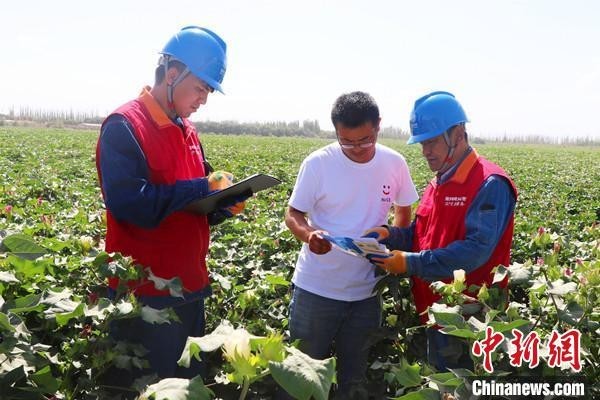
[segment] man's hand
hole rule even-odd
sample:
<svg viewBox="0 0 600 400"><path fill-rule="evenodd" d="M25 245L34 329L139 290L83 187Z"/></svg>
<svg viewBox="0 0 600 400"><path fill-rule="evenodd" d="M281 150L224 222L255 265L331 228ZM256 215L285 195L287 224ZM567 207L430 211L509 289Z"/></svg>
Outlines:
<svg viewBox="0 0 600 400"><path fill-rule="evenodd" d="M406 273L407 269L407 265L405 252L398 250L394 250L391 252L391 256L385 258L379 257L369 257L370 261L390 273L395 274L402 274Z"/></svg>
<svg viewBox="0 0 600 400"><path fill-rule="evenodd" d="M219 208L228 210L232 215L236 215L242 212L245 208L245 201L253 195L252 191L249 188L248 190L238 195L232 196L227 197L219 201L218 206Z"/></svg>
<svg viewBox="0 0 600 400"><path fill-rule="evenodd" d="M220 208L227 210L232 215L225 217L227 218L231 216L240 214L245 208L245 200L253 195L250 189L247 193L243 193L237 196L225 199L219 204ZM211 192L225 189L233 185L233 174L225 171L215 171L208 176L209 189Z"/></svg>
<svg viewBox="0 0 600 400"><path fill-rule="evenodd" d="M309 233L307 240L309 247L310 251L316 254L320 255L328 253L332 248L332 244L327 240L320 235L325 232L320 230L316 230Z"/></svg>
<svg viewBox="0 0 600 400"><path fill-rule="evenodd" d="M367 230L363 233L362 237L374 238L378 241L380 242L388 238L390 233L389 232L388 228L385 226L379 226Z"/></svg>
<svg viewBox="0 0 600 400"><path fill-rule="evenodd" d="M233 215L226 209L217 209L207 214L207 219L208 223L210 226L214 226L219 224L223 222L227 219L232 217Z"/></svg>

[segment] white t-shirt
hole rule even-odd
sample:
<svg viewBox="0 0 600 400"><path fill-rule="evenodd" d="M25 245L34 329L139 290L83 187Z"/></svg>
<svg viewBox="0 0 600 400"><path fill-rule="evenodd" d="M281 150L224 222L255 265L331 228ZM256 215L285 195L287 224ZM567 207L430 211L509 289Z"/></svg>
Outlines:
<svg viewBox="0 0 600 400"><path fill-rule="evenodd" d="M366 229L387 223L389 211L392 205L407 206L419 199L405 160L402 155L385 146L377 144L374 157L368 163L356 163L343 154L340 145L336 142L322 148L309 155L301 165L294 189L289 202L290 206L308 215L309 226L327 231L332 236L360 237ZM362 300L373 296L372 290L378 279L374 275L374 266L364 258L346 254L335 248L323 255L313 254L305 242L300 252L292 280L294 284L305 290L324 297L345 301L353 301Z"/></svg>

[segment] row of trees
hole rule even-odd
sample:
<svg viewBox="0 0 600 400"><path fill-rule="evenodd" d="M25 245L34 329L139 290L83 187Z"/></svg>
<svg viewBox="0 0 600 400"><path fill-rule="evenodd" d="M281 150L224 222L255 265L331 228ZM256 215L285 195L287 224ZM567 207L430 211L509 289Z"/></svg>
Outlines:
<svg viewBox="0 0 600 400"><path fill-rule="evenodd" d="M286 136L294 136L317 137L331 138L335 136L335 132L321 130L318 120L305 120L300 123L300 121L284 122L286 121L241 123L237 121L210 121L196 122L195 125L200 132L207 132L221 134L271 136L275 136L279 137ZM393 127L383 127L380 132L380 136L391 138L408 138L408 134L399 128Z"/></svg>
<svg viewBox="0 0 600 400"><path fill-rule="evenodd" d="M194 123L198 130L202 132L230 135L249 135L283 137L295 136L333 138L336 134L330 130L322 130L318 120L307 119L303 121L243 122L233 120L221 121L203 121ZM17 111L11 108L7 114L0 114L0 125L6 125L8 121L14 124L31 122L43 124L51 127L74 126L82 124L99 124L105 119L94 112L82 112L70 110L66 111L50 111L22 107ZM511 136L506 135L495 138L486 138L471 136L470 141L477 144L489 142L496 143L524 143L558 145L600 146L600 139L591 137L551 137L539 135L531 135ZM390 126L381 128L380 137L405 139L409 138L409 133L399 128Z"/></svg>
<svg viewBox="0 0 600 400"><path fill-rule="evenodd" d="M287 121L261 122L241 123L237 121L230 120L228 121L208 121L196 122L195 125L200 132L206 132L230 135L246 135L275 136L279 137L286 136L296 136L319 137L324 136L320 128L318 120L305 120L301 123L298 121L285 122Z"/></svg>
<svg viewBox="0 0 600 400"><path fill-rule="evenodd" d="M99 116L97 112L90 111L86 112L70 110L47 110L35 109L28 107L21 107L17 110L11 108L7 114L0 114L0 121L4 120L17 121L30 121L44 123L55 123L59 122L66 125L74 125L80 123L101 123L104 118Z"/></svg>

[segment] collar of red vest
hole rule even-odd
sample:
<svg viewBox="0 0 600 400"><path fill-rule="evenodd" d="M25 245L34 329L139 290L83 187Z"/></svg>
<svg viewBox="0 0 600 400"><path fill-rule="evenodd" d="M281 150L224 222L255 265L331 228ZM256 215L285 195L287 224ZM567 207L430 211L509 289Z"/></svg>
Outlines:
<svg viewBox="0 0 600 400"><path fill-rule="evenodd" d="M172 125L173 123L153 96L150 92L151 88L150 86L145 86L142 90L138 98L139 101L145 106L149 113L151 117L158 126L159 128L163 128L168 125Z"/></svg>
<svg viewBox="0 0 600 400"><path fill-rule="evenodd" d="M472 150L465 158L460 164L453 175L447 182L454 182L460 184L464 183L466 181L469 174L471 170L477 161L479 156L475 149Z"/></svg>

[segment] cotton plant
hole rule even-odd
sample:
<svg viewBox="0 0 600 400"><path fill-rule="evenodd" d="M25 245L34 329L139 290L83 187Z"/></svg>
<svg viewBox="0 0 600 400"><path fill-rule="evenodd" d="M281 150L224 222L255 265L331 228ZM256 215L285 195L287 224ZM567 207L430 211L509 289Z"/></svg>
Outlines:
<svg viewBox="0 0 600 400"><path fill-rule="evenodd" d="M225 376L225 383L233 383L241 387L239 400L246 399L251 384L271 374L275 381L294 397L300 399L308 399L312 397L318 400L326 400L335 375L335 360L331 358L324 360L314 360L292 346L285 345L282 334L274 333L265 337L252 335L242 327L234 328L230 322L225 320L212 332L202 337L189 337L178 364L184 367L189 367L192 358L200 359L201 352L211 352L221 349L225 363L223 370L227 372ZM154 395L154 399L162 399L161 395ZM186 385L189 383L177 381L179 385ZM143 395L148 395L149 387Z"/></svg>

